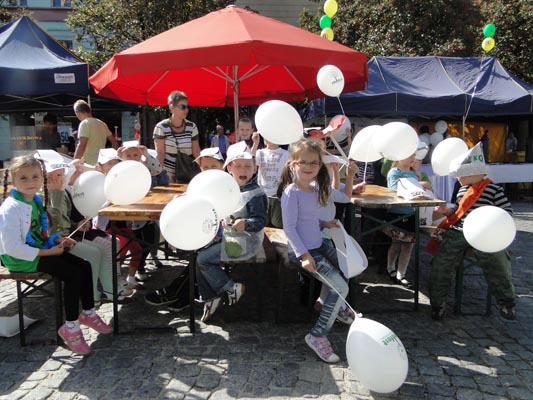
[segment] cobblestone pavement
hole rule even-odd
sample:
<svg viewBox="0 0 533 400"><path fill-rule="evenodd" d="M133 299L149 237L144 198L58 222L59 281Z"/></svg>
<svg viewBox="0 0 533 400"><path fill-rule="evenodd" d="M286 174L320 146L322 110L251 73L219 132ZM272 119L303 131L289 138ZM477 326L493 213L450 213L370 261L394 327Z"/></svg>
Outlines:
<svg viewBox="0 0 533 400"><path fill-rule="evenodd" d="M121 334L104 336L85 331L93 350L90 356L74 356L65 348L50 343L54 336L53 305L51 300L28 299L25 314L42 319L27 330L29 340L47 339L49 344L34 344L21 348L17 337L0 339L0 399L228 399L233 398L408 399L533 399L533 204L523 201L514 203L518 235L511 247L517 298L517 322L502 322L494 305L491 316L455 316L450 312L442 322L430 320L427 296L428 256L422 254L420 307L418 312L412 311L412 292L386 282L385 277L377 274L375 265L359 278L355 294L357 306L367 317L385 324L400 337L409 355L409 372L406 382L398 391L385 395L370 392L357 381L349 371L345 356L345 343L348 327L336 324L331 335L334 348L341 356L341 363L334 365L325 365L308 349L303 340L312 323L305 321L305 310L299 305L297 280L285 297L295 303L284 306L284 314L299 322L275 324L273 314L275 295L272 275L260 283L265 311L261 322L254 322L254 290L250 284L241 302L230 309L226 306L214 316L209 326L197 321L197 334L188 332L188 310L178 313L145 304L142 293L136 292L130 303L120 307ZM478 276L465 278L464 311L482 312L484 308L484 280ZM163 285L183 268L183 264L166 262L166 267L157 269L151 264L152 278L147 284L148 289ZM1 281L0 286L0 316L16 314L15 288L12 282ZM111 304L104 304L99 309L107 321L112 319ZM247 271L235 271L246 282ZM142 329L163 326L168 329Z"/></svg>

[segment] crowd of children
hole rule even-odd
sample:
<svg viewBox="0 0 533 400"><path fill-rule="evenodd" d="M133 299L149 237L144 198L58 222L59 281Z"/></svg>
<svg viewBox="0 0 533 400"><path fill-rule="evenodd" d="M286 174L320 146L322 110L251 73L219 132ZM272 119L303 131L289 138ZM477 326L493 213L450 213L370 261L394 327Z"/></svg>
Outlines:
<svg viewBox="0 0 533 400"><path fill-rule="evenodd" d="M223 304L235 305L245 293L245 284L233 281L221 266L221 260L253 258L262 247L265 226L283 228L288 240L289 260L301 266L301 272L322 282L322 291L314 307L320 315L305 339L306 344L325 362L334 363L340 359L331 346L328 336L336 320L349 324L362 315L346 306L347 280L340 270L336 250L328 230L339 228L335 204L349 202L351 197L365 191L366 182L353 183L359 169L353 160L345 164L344 183L340 182L339 168L344 161L327 153L322 131L312 132L286 150L267 140L260 141L258 132L253 133L252 120L242 119L237 129L242 140L228 147L225 158L218 147L203 149L195 160L201 171L215 169L228 171L240 187L239 205L223 222L215 239L197 252L196 271L198 296L204 303L202 322L208 322ZM32 155L12 159L9 170L13 189L8 194L6 173L3 202L0 208L0 258L9 271L42 271L58 277L64 282L66 321L58 332L72 352L87 354L90 350L80 329L80 323L103 333L112 331L94 311L95 303L112 298L112 245L108 222L105 218L86 219L74 206L70 186L84 169L82 162L74 161L75 173L67 180L65 167L49 168ZM438 320L444 318L447 293L456 266L468 245L461 230L463 221L469 210L486 204L497 205L512 213L509 202L499 187L485 178L484 164L476 169L466 162L455 173L462 185L455 209L441 208L436 210L447 216L433 261L430 282L432 317ZM118 226L119 260L131 255L126 281L120 288L119 299L130 296L148 276L144 268L150 247L159 242L158 230L152 221L131 221ZM414 243L414 220L412 208L392 208L386 216L392 224L383 231L392 239L387 254L387 270L392 282L411 288L406 274ZM476 251L476 255L496 296L503 318L512 319L516 316L510 263L505 251L490 254ZM103 149L99 152L97 169L106 175L120 160L132 160L144 163L152 174L154 184L168 184L168 177L156 155L136 142L128 142L118 149ZM414 178L430 189L432 183L418 171L418 163L426 156L427 150L422 144L415 154L393 163L386 175L388 187L395 190L400 178ZM178 293L184 287L182 278L178 278L167 286L146 295L147 304L166 305L173 311L189 306L188 297ZM47 212L53 217L49 222Z"/></svg>

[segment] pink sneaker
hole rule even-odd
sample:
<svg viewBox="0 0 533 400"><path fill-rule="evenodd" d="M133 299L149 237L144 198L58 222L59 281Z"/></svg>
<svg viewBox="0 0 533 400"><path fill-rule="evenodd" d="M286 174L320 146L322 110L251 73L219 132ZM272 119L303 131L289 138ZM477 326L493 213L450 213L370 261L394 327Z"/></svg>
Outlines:
<svg viewBox="0 0 533 400"><path fill-rule="evenodd" d="M73 352L82 355L89 354L91 350L89 345L86 342L81 331L82 330L73 331L69 331L64 324L58 331L59 336L63 339L68 348Z"/></svg>
<svg viewBox="0 0 533 400"><path fill-rule="evenodd" d="M324 361L328 363L336 363L340 360L339 356L335 354L333 350L329 341L326 336L314 336L310 334L305 335L305 340L309 347Z"/></svg>
<svg viewBox="0 0 533 400"><path fill-rule="evenodd" d="M82 324L91 328L102 334L108 334L114 331L112 327L104 323L102 319L95 313L88 315L82 311L79 316L79 320L80 324Z"/></svg>

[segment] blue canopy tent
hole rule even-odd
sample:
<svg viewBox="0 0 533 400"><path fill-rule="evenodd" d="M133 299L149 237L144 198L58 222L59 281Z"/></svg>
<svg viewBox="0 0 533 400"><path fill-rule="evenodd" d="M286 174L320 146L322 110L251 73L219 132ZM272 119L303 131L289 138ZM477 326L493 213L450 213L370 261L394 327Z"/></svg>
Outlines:
<svg viewBox="0 0 533 400"><path fill-rule="evenodd" d="M369 76L367 88L361 91L341 94L340 99L345 114L349 116L426 116L431 117L462 116L464 121L467 117L480 116L486 117L533 114L533 86L522 81L510 74L495 57L474 58L428 57L373 57L368 63ZM313 101L305 111L304 119L310 119L316 116L341 114L343 110L336 98L327 97Z"/></svg>
<svg viewBox="0 0 533 400"><path fill-rule="evenodd" d="M89 65L76 56L57 42L28 17L23 17L18 20L0 27L0 112L13 112L32 109L45 110L72 105L75 99L88 96L90 92L90 87L88 83Z"/></svg>

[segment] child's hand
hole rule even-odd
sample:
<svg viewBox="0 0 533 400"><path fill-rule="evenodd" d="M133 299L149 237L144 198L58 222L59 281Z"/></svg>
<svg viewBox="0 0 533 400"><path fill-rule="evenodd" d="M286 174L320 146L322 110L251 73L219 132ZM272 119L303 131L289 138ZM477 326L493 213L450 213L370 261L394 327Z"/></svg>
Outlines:
<svg viewBox="0 0 533 400"><path fill-rule="evenodd" d="M117 156L122 159L123 158L123 154L126 149L126 147L122 146L117 149Z"/></svg>
<svg viewBox="0 0 533 400"><path fill-rule="evenodd" d="M259 143L260 138L260 134L257 132L253 132L252 135L252 142L255 144Z"/></svg>
<svg viewBox="0 0 533 400"><path fill-rule="evenodd" d="M419 182L424 189L428 190L432 190L431 184L429 182L423 181L421 181Z"/></svg>
<svg viewBox="0 0 533 400"><path fill-rule="evenodd" d="M326 229L339 228L338 222L335 218L334 220L328 221L321 221L320 225L321 229Z"/></svg>
<svg viewBox="0 0 533 400"><path fill-rule="evenodd" d="M233 222L232 227L233 229L240 232L244 231L246 227L246 223L245 219L237 219Z"/></svg>
<svg viewBox="0 0 533 400"><path fill-rule="evenodd" d="M54 173L49 173L51 174L47 174L47 186L48 190L62 190L64 186L64 183L63 178L53 174Z"/></svg>
<svg viewBox="0 0 533 400"><path fill-rule="evenodd" d="M352 191L353 194L360 194L364 192L365 192L367 183L363 181L363 182L357 184L353 186Z"/></svg>
<svg viewBox="0 0 533 400"><path fill-rule="evenodd" d="M142 145L138 145L139 150L143 156L144 155L147 159L149 156L149 154L147 150L148 150L146 146Z"/></svg>
<svg viewBox="0 0 533 400"><path fill-rule="evenodd" d="M316 266L315 262L313 258L309 253L305 253L301 258L301 264L303 269L311 273L316 273Z"/></svg>
<svg viewBox="0 0 533 400"><path fill-rule="evenodd" d="M58 241L58 245L63 246L63 248L70 249L71 249L75 246L77 242L74 239L67 237L63 238L60 238Z"/></svg>
<svg viewBox="0 0 533 400"><path fill-rule="evenodd" d="M346 166L346 178L349 179L353 179L355 176L358 170L357 164L353 160L349 160L348 164Z"/></svg>
<svg viewBox="0 0 533 400"><path fill-rule="evenodd" d="M51 256L55 256L62 255L64 251L64 247L63 244L59 244L55 246L50 248L51 249L43 250L47 252L43 254L41 255Z"/></svg>
<svg viewBox="0 0 533 400"><path fill-rule="evenodd" d="M451 210L446 206L435 206L433 211L447 216L451 215Z"/></svg>
<svg viewBox="0 0 533 400"><path fill-rule="evenodd" d="M78 222L77 226L78 230L84 232L88 231L91 227L91 222L88 220L83 220L79 222Z"/></svg>

